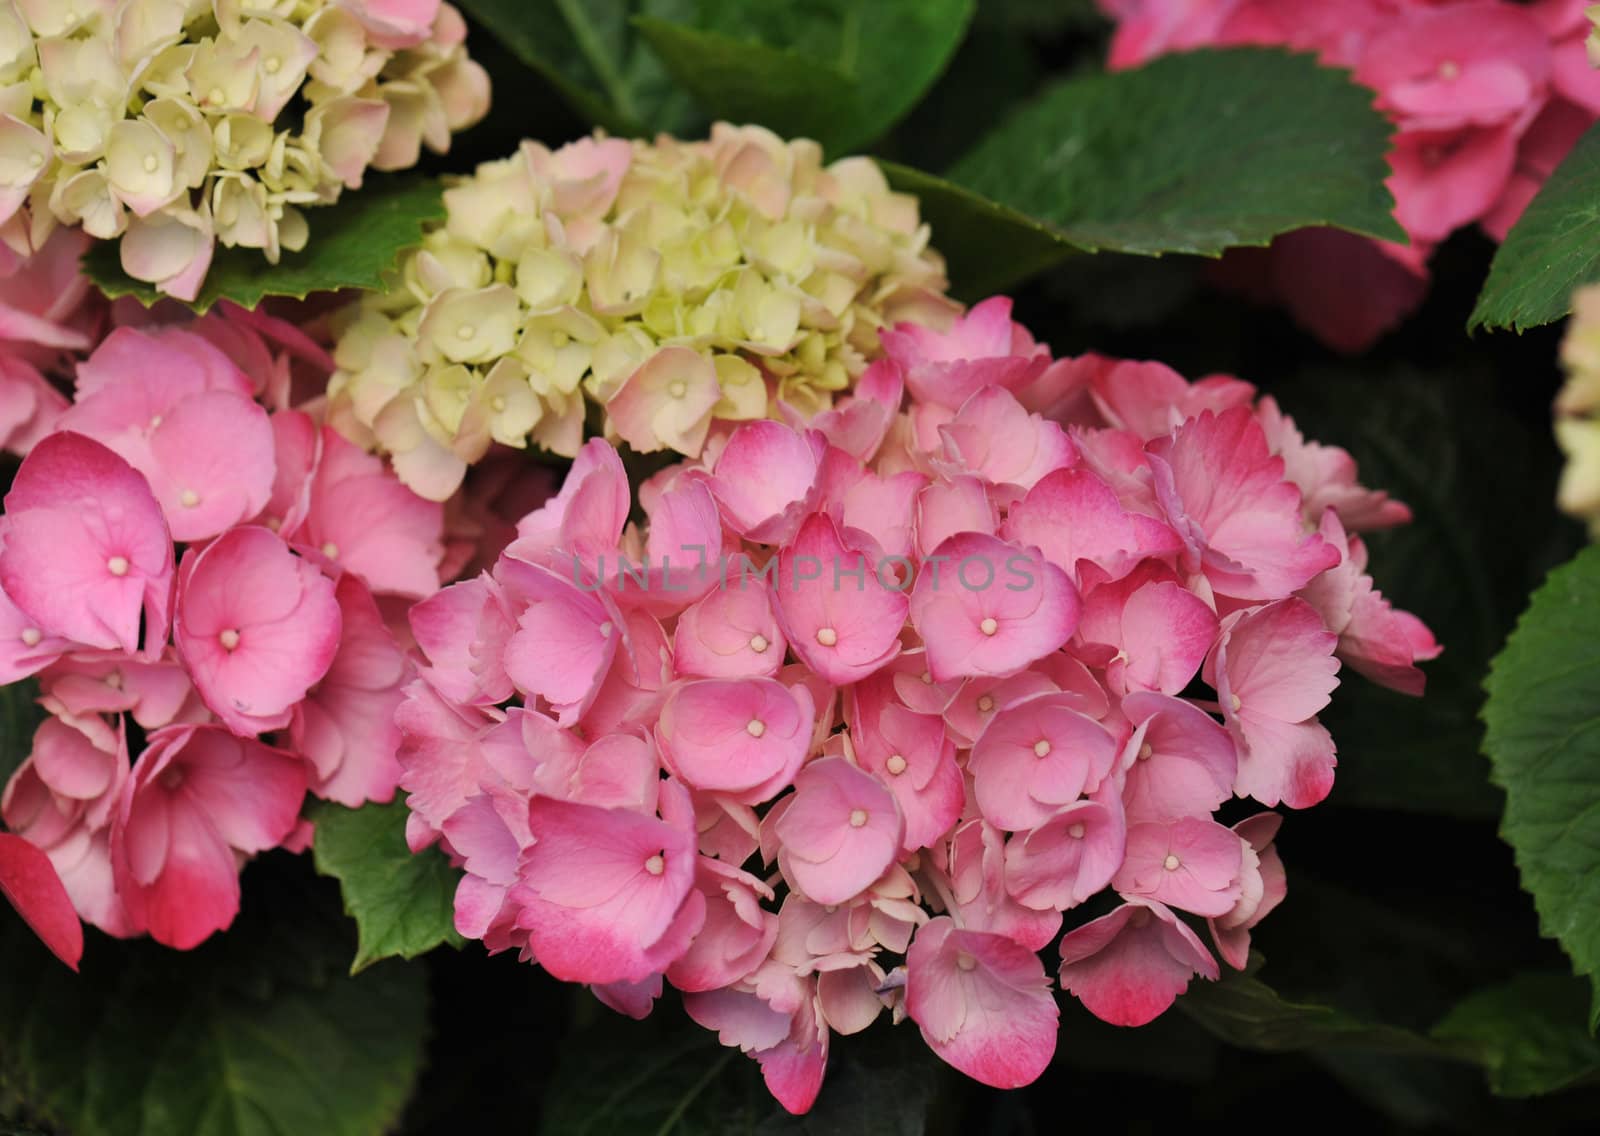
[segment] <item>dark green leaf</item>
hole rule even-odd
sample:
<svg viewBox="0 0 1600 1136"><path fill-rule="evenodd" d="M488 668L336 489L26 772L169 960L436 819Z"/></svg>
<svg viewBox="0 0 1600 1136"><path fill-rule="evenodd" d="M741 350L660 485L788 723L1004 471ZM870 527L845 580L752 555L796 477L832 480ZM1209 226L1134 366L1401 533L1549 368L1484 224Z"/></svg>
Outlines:
<svg viewBox="0 0 1600 1136"><path fill-rule="evenodd" d="M347 191L335 205L306 210L311 233L307 247L299 253L285 253L277 266L269 265L259 250L219 248L194 308L202 313L222 299L253 309L267 296L304 297L314 292L379 288L403 251L419 243L424 225L445 216L441 187L432 179L405 178L373 178L361 190ZM97 242L83 260L85 271L108 297L133 296L148 306L162 298L153 287L128 277L121 268L118 242Z"/></svg>
<svg viewBox="0 0 1600 1136"><path fill-rule="evenodd" d="M583 118L614 133L637 136L656 130L677 131L694 121L689 96L672 83L657 56L639 38L630 22L637 14L677 21L693 17L693 0L462 0L461 7L490 31L521 60L544 77Z"/></svg>
<svg viewBox="0 0 1600 1136"><path fill-rule="evenodd" d="M1511 982L1479 992L1461 1003L1434 1029L1435 1038L1460 1046L1475 1054L1485 1067L1492 1090L1500 1095L1515 1097L1538 1095L1600 1078L1600 1044L1586 1030L1585 985L1568 974L1519 974Z"/></svg>
<svg viewBox="0 0 1600 1136"><path fill-rule="evenodd" d="M1165 56L1137 70L1066 80L1010 116L948 173L947 180L971 192L944 195L933 240L951 258L953 279L982 279L989 290L1002 288L1073 250L1218 255L1230 246L1265 245L1279 233L1322 224L1398 241L1406 238L1391 216L1392 200L1384 186L1389 128L1366 92L1340 71L1319 67L1312 58L1268 48L1231 48ZM1003 241L993 253L959 232L968 223L995 230ZM1033 217L1032 233L1024 233L1021 217Z"/></svg>
<svg viewBox="0 0 1600 1136"><path fill-rule="evenodd" d="M1351 1048L1399 1054L1440 1055L1442 1047L1426 1038L1397 1027L1363 1021L1326 1005L1287 1001L1251 973L1228 972L1219 983L1196 980L1176 1004L1209 1031L1233 1045L1251 1049L1281 1052L1336 1048Z"/></svg>
<svg viewBox="0 0 1600 1136"><path fill-rule="evenodd" d="M1515 850L1523 885L1534 897L1544 932L1560 941L1580 975L1589 977L1595 991L1590 1029L1600 1017L1600 547L1591 547L1550 575L1493 665L1487 683L1485 748L1491 760L1494 778L1506 791L1507 805L1501 833Z"/></svg>
<svg viewBox="0 0 1600 1136"><path fill-rule="evenodd" d="M678 1019L637 1023L607 1019L576 1034L563 1045L561 1063L545 1101L540 1136L596 1136L623 1133L660 1136L852 1136L922 1136L944 1070L909 1023L897 1028L882 1022L860 1036L834 1038L826 1079L817 1101L805 1116L791 1116L768 1094L754 1060L719 1044L715 1034L683 1023L679 1006L666 1006L657 1012Z"/></svg>
<svg viewBox="0 0 1600 1136"><path fill-rule="evenodd" d="M310 910L303 897L252 909L248 893L246 914L232 931L193 952L173 952L147 941L117 944L96 936L79 975L71 975L56 963L22 927L9 923L0 929L0 1111L20 1111L80 1136L379 1136L395 1123L420 1065L427 995L422 970L393 964L355 978L337 977L330 968L293 966L292 960L343 953L346 925Z"/></svg>
<svg viewBox="0 0 1600 1136"><path fill-rule="evenodd" d="M359 937L357 953L350 967L352 975L380 960L391 957L414 958L445 944L458 948L463 944L453 925L453 898L459 875L436 847L413 856L405 841L405 827L408 811L401 796L388 804L369 804L354 810L328 802L318 803L309 814L316 827L314 854L317 871L339 880L346 912L356 920Z"/></svg>
<svg viewBox="0 0 1600 1136"><path fill-rule="evenodd" d="M971 16L974 0L886 0L868 5L833 0L465 0L463 7L531 67L543 75L584 118L617 134L635 135L700 128L688 97L709 117L762 124L784 135L814 137L835 154L870 143L911 108L952 56Z"/></svg>
<svg viewBox="0 0 1600 1136"><path fill-rule="evenodd" d="M952 281L961 295L974 299L983 298L1054 265L1078 250L1048 225L951 182L917 170L887 162L880 162L894 189L919 196L921 216L932 227L933 245L947 260Z"/></svg>
<svg viewBox="0 0 1600 1136"><path fill-rule="evenodd" d="M712 1032L680 1029L664 1037L652 1037L649 1025L608 1024L582 1032L562 1048L561 1067L545 1099L540 1136L602 1136L612 1133L670 1136L719 1133L754 1133L759 1120L771 1110L753 1063L734 1049L721 1047Z"/></svg>
<svg viewBox="0 0 1600 1136"><path fill-rule="evenodd" d="M973 0L883 0L869 5L811 0L712 0L702 3L692 25L642 15L634 22L673 76L713 118L758 123L784 135L816 138L833 154L847 153L871 142L911 109L948 63L972 17Z"/></svg>
<svg viewBox="0 0 1600 1136"><path fill-rule="evenodd" d="M1599 123L1587 131L1539 191L1498 250L1468 326L1522 330L1559 320L1570 311L1570 296L1580 286L1600 280L1600 127Z"/></svg>

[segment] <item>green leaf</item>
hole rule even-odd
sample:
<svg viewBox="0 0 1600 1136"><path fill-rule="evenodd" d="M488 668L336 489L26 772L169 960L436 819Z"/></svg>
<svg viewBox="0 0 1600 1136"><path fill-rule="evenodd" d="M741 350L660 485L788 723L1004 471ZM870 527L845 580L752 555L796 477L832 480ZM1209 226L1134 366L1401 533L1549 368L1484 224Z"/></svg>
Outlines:
<svg viewBox="0 0 1600 1136"><path fill-rule="evenodd" d="M598 1136L621 1132L672 1136L719 1132L754 1132L758 1118L770 1110L753 1063L734 1049L722 1047L711 1032L680 1030L663 1037L652 1037L649 1027L618 1028L620 1023L608 1023L570 1037L562 1047L560 1068L545 1098L540 1136Z"/></svg>
<svg viewBox="0 0 1600 1136"><path fill-rule="evenodd" d="M1496 1094L1513 1097L1539 1095L1600 1078L1600 1044L1587 1033L1584 1011L1585 991L1582 983L1568 974L1521 973L1507 983L1476 993L1457 1006L1433 1031L1435 1038L1467 1048L1484 1064L1491 1088Z"/></svg>
<svg viewBox="0 0 1600 1136"><path fill-rule="evenodd" d="M1497 252L1469 322L1469 329L1481 327L1523 330L1559 320L1569 312L1571 294L1582 285L1600 281L1600 124L1594 125L1582 137L1534 197Z"/></svg>
<svg viewBox="0 0 1600 1136"><path fill-rule="evenodd" d="M1392 199L1384 186L1389 125L1371 105L1372 96L1341 71L1319 67L1312 58L1268 48L1232 48L1168 55L1136 70L1064 80L1006 119L945 176L968 193L942 191L933 242L950 257L952 279L982 279L989 290L1001 288L1072 251L1117 251L1150 255L1185 253L1215 256L1230 247L1267 244L1278 234L1308 226L1331 226L1396 241L1406 237L1391 215ZM969 222L1004 235L994 253L959 232ZM1031 235L1023 232L1023 218L1033 218Z"/></svg>
<svg viewBox="0 0 1600 1136"><path fill-rule="evenodd" d="M460 7L497 37L510 51L549 82L581 117L616 134L639 136L655 130L677 131L694 120L690 97L670 80L658 57L641 41L630 21L641 14L668 19L682 19L693 10L692 0L462 0Z"/></svg>
<svg viewBox="0 0 1600 1136"><path fill-rule="evenodd" d="M756 1061L718 1043L714 1033L686 1026L679 1006L664 1006L657 1012L665 1021L630 1022L608 1019L564 1039L559 1066L545 1100L539 1136L608 1136L612 1133L670 1136L840 1136L864 1132L877 1136L924 1136L931 1104L945 1072L913 1029L880 1023L859 1036L834 1038L826 1079L817 1101L805 1116L795 1117L783 1110L764 1087Z"/></svg>
<svg viewBox="0 0 1600 1136"><path fill-rule="evenodd" d="M306 210L311 233L306 249L298 253L285 252L277 266L270 266L259 250L219 248L194 307L202 313L221 300L229 300L252 309L268 296L304 297L315 292L379 288L403 251L420 243L423 227L446 216L440 186L436 181L414 177L373 178L360 190L346 191L336 205ZM102 241L94 244L82 263L87 274L109 297L134 296L149 307L163 297L151 286L128 277L121 267L118 242Z"/></svg>
<svg viewBox="0 0 1600 1136"><path fill-rule="evenodd" d="M264 908L247 891L245 915L231 931L192 952L174 952L147 941L116 943L95 936L80 975L70 974L15 922L0 928L0 1112L20 1111L78 1136L380 1136L396 1122L420 1066L426 1014L426 986L423 971L394 964L355 978L338 977L331 967L304 966L308 954L319 963L346 950L347 925L290 894Z"/></svg>
<svg viewBox="0 0 1600 1136"><path fill-rule="evenodd" d="M1589 1028L1600 1020L1600 547L1590 547L1550 575L1492 666L1487 682L1485 747L1492 764L1493 777L1506 791L1507 805L1501 831L1514 850L1523 885L1533 896L1543 931L1558 940L1572 960L1577 973L1590 979L1594 992Z"/></svg>
<svg viewBox="0 0 1600 1136"><path fill-rule="evenodd" d="M1400 1054L1440 1056L1444 1047L1406 1029L1364 1021L1327 1005L1288 1001L1253 975L1261 962L1258 954L1247 973L1229 972L1216 983L1195 980L1176 1004L1214 1035L1231 1044L1250 1049L1278 1052L1349 1048Z"/></svg>
<svg viewBox="0 0 1600 1136"><path fill-rule="evenodd" d="M949 62L973 13L974 0L884 0L867 6L841 0L464 0L463 7L552 85L582 117L617 134L632 135L700 129L703 121L690 102L712 118L758 123L785 135L814 137L835 154L853 150L875 139L910 110Z"/></svg>
<svg viewBox="0 0 1600 1136"><path fill-rule="evenodd" d="M782 135L810 137L822 142L830 154L842 154L866 146L907 113L944 69L961 41L973 13L973 0L883 0L872 4L811 0L711 0L701 3L694 24L676 23L643 14L633 21L670 72L712 118L762 124Z"/></svg>
<svg viewBox="0 0 1600 1136"><path fill-rule="evenodd" d="M1056 230L1032 217L933 175L901 165L879 161L894 189L919 196L921 218L931 226L934 246L946 259L955 289L964 297L976 299L991 295L1053 266L1079 250Z"/></svg>
<svg viewBox="0 0 1600 1136"><path fill-rule="evenodd" d="M339 879L345 910L358 924L358 949L349 969L353 975L378 961L389 957L416 958L443 944L458 948L463 944L453 924L453 898L459 875L436 847L412 855L404 837L408 812L402 796L387 804L368 804L354 810L328 802L320 802L308 813L316 828L313 851L317 872Z"/></svg>

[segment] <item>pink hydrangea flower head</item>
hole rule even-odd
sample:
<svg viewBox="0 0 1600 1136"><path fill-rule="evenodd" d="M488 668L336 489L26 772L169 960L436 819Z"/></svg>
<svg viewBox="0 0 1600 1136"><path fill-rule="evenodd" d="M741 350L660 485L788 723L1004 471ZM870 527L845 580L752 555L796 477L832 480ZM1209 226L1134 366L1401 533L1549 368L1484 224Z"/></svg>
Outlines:
<svg viewBox="0 0 1600 1136"><path fill-rule="evenodd" d="M229 729L244 737L289 725L292 709L327 672L340 646L341 615L334 584L266 528L248 526L232 530L203 548L193 548L184 556L179 579L175 642L202 699Z"/></svg>
<svg viewBox="0 0 1600 1136"><path fill-rule="evenodd" d="M1045 1070L1054 1054L1059 1012L1038 956L1001 935L961 929L948 917L939 917L920 929L906 956L906 1009L929 1045L944 1061L986 1085L1008 1089L1030 1084Z"/></svg>
<svg viewBox="0 0 1600 1136"><path fill-rule="evenodd" d="M169 626L173 572L172 542L159 506L146 481L119 457L95 441L78 434L58 432L38 444L23 461L5 498L5 541L0 553L0 587L15 605L34 620L40 634L63 637L87 647L136 653L142 650L156 654Z"/></svg>

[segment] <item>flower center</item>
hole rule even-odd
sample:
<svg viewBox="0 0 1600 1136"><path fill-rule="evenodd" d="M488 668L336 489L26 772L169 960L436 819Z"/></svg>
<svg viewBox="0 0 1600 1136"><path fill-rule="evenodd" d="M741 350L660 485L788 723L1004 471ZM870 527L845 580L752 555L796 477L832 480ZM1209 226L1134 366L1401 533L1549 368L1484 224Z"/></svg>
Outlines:
<svg viewBox="0 0 1600 1136"><path fill-rule="evenodd" d="M184 489L180 496L181 505L187 508L192 508L196 506L200 503L200 496L194 489Z"/></svg>
<svg viewBox="0 0 1600 1136"><path fill-rule="evenodd" d="M650 875L659 876L663 874L665 867L664 854L657 853L648 858L644 863L644 868Z"/></svg>
<svg viewBox="0 0 1600 1136"><path fill-rule="evenodd" d="M966 972L974 970L977 964L974 956L968 952L962 951L958 953L956 961L959 969Z"/></svg>
<svg viewBox="0 0 1600 1136"><path fill-rule="evenodd" d="M907 767L907 762L903 755L897 753L891 755L886 762L886 767L892 775L898 776L904 772Z"/></svg>
<svg viewBox="0 0 1600 1136"><path fill-rule="evenodd" d="M998 630L998 622L992 617L986 617L981 622L979 626L980 631L986 636L992 636L996 634Z"/></svg>
<svg viewBox="0 0 1600 1136"><path fill-rule="evenodd" d="M1149 743L1144 743L1141 747L1138 756L1138 760L1148 760L1153 754L1153 746Z"/></svg>
<svg viewBox="0 0 1600 1136"><path fill-rule="evenodd" d="M155 154L147 154L143 160L143 168L148 173L155 173L159 166L159 161Z"/></svg>
<svg viewBox="0 0 1600 1136"><path fill-rule="evenodd" d="M130 564L127 558L117 555L109 558L107 562L107 569L113 576L120 577L126 576L130 569Z"/></svg>
<svg viewBox="0 0 1600 1136"><path fill-rule="evenodd" d="M476 334L476 329L475 325L469 324L463 324L458 327L456 334L458 339L464 342L473 339Z"/></svg>
<svg viewBox="0 0 1600 1136"><path fill-rule="evenodd" d="M671 397L675 399L681 399L687 394L687 385L685 381L681 380L674 380L669 384L668 391Z"/></svg>
<svg viewBox="0 0 1600 1136"><path fill-rule="evenodd" d="M42 633L39 628L28 627L23 629L20 635L20 639L26 646L31 647L36 646L42 639Z"/></svg>
<svg viewBox="0 0 1600 1136"><path fill-rule="evenodd" d="M1163 866L1166 871L1175 871L1181 864L1179 857L1175 854L1169 853L1163 861Z"/></svg>
<svg viewBox="0 0 1600 1136"><path fill-rule="evenodd" d="M339 558L340 549L336 543L330 541L324 543L321 549L322 554L327 558L331 560Z"/></svg>
<svg viewBox="0 0 1600 1136"><path fill-rule="evenodd" d="M985 694L978 699L976 704L977 708L980 713L987 713L993 710L995 703L992 696Z"/></svg>
<svg viewBox="0 0 1600 1136"><path fill-rule="evenodd" d="M1231 708L1235 712L1239 711L1242 705L1240 697L1236 694L1232 694L1230 697Z"/></svg>
<svg viewBox="0 0 1600 1136"><path fill-rule="evenodd" d="M849 823L852 828L859 828L865 826L869 819L869 815L865 809L857 808L852 810L849 816Z"/></svg>
<svg viewBox="0 0 1600 1136"><path fill-rule="evenodd" d="M758 633L752 636L749 642L750 649L756 653L764 653L770 646L769 641L762 635Z"/></svg>
<svg viewBox="0 0 1600 1136"><path fill-rule="evenodd" d="M1458 78L1461 72L1460 64L1452 60L1446 60L1440 63L1437 71L1439 78L1448 81Z"/></svg>
<svg viewBox="0 0 1600 1136"><path fill-rule="evenodd" d="M1074 839L1082 839L1086 830L1084 824L1080 823L1074 823L1068 829L1068 835Z"/></svg>
<svg viewBox="0 0 1600 1136"><path fill-rule="evenodd" d="M231 652L237 648L241 640L240 632L237 629L229 628L220 632L219 636L219 640L221 644L227 651Z"/></svg>
<svg viewBox="0 0 1600 1136"><path fill-rule="evenodd" d="M836 645L838 641L837 633L832 627L824 627L817 630L815 637L817 642L821 645L827 647L832 647Z"/></svg>
<svg viewBox="0 0 1600 1136"><path fill-rule="evenodd" d="M1045 739L1041 739L1033 745L1033 751L1037 757L1042 758L1046 756L1050 753L1052 748L1050 742Z"/></svg>
<svg viewBox="0 0 1600 1136"><path fill-rule="evenodd" d="M764 735L766 728L765 724L760 719L752 718L747 724L746 729L748 734L754 738L759 738Z"/></svg>

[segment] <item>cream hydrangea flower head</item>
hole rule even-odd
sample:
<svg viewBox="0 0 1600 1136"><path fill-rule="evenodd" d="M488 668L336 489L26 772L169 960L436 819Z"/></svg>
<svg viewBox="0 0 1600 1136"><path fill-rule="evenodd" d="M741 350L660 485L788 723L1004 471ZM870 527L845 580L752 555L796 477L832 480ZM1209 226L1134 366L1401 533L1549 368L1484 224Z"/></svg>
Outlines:
<svg viewBox="0 0 1600 1136"><path fill-rule="evenodd" d="M450 4L432 0L0 0L0 237L22 254L41 245L55 224L78 225L97 239L120 239L125 271L180 299L194 300L209 267L215 243L259 249L271 263L309 239L304 208L335 202L343 190L359 188L368 167L392 171L416 164L422 144L442 153L453 134L483 117L489 103L488 75L465 54L465 21Z"/></svg>
<svg viewBox="0 0 1600 1136"><path fill-rule="evenodd" d="M330 420L352 439L390 454L399 473L419 494L443 500L491 444L536 445L566 457L578 453L592 404L606 436L642 452L669 450L697 457L715 421L813 414L831 405L879 352L877 329L926 310L950 311L943 261L932 249L914 197L892 192L877 164L863 157L823 164L820 146L808 140L785 141L763 128L716 124L708 140L631 142L595 135L553 151L533 142L447 189L448 219L405 259L391 288L347 312L330 389Z"/></svg>

